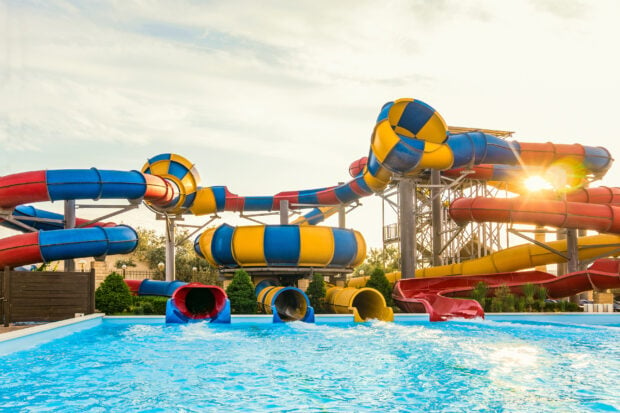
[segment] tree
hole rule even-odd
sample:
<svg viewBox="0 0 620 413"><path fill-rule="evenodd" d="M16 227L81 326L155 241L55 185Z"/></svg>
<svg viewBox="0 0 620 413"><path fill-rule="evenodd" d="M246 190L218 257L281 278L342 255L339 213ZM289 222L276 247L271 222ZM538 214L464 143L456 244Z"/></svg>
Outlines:
<svg viewBox="0 0 620 413"><path fill-rule="evenodd" d="M135 267L137 266L132 257L128 259L120 259L115 262L115 268L120 269L125 265L127 267Z"/></svg>
<svg viewBox="0 0 620 413"><path fill-rule="evenodd" d="M377 267L372 270L370 277L366 284L366 288L373 288L377 290L384 296L387 306L393 306L392 289L383 269Z"/></svg>
<svg viewBox="0 0 620 413"><path fill-rule="evenodd" d="M123 280L122 276L114 272L109 274L95 292L95 305L98 310L107 314L119 313L129 309L132 303L132 297L129 289Z"/></svg>
<svg viewBox="0 0 620 413"><path fill-rule="evenodd" d="M383 269L386 273L398 270L400 267L400 252L398 248L394 246L388 246L383 249L379 249L371 248L364 262L359 266L355 268L353 275L355 277L361 276L363 270L363 274L367 275L371 273L374 268L378 267Z"/></svg>
<svg viewBox="0 0 620 413"><path fill-rule="evenodd" d="M315 273L312 280L307 288L306 293L310 301L311 306L313 307L316 313L324 313L326 310L325 302L326 288L323 276L321 274Z"/></svg>
<svg viewBox="0 0 620 413"><path fill-rule="evenodd" d="M175 231L175 238L177 242L175 249L175 261L176 279L188 282L200 282L204 284L219 284L217 268L213 267L203 258L197 255L194 249L193 243L189 238L188 230L183 229ZM165 261L165 245L166 241L164 235L158 235L155 231L142 228L137 228L138 238L138 244L133 254L137 259L147 263L150 269L154 270L158 270L158 264ZM163 273L159 275L163 278Z"/></svg>
<svg viewBox="0 0 620 413"><path fill-rule="evenodd" d="M237 270L232 279L231 284L227 287L226 292L231 304L231 310L233 314L252 314L256 313L257 307L257 302L253 284L247 272L243 270Z"/></svg>

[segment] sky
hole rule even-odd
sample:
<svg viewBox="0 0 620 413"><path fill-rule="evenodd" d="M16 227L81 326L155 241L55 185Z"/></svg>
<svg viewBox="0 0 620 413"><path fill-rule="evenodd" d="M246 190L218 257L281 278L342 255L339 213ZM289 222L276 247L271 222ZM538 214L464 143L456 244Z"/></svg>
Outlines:
<svg viewBox="0 0 620 413"><path fill-rule="evenodd" d="M449 125L516 131L514 139L531 142L577 143L605 147L617 154L615 123L620 93L620 60L618 53L620 1L487 0L317 1L147 1L141 0L79 1L25 1L0 0L0 175L43 169L88 168L139 170L148 158L160 153L179 153L194 162L202 177L202 186L225 185L239 195L272 195L281 191L329 186L348 179L348 164L367 154L375 120L383 103L402 97L419 98L437 109ZM370 247L381 246L381 201L376 196L361 200L363 205L347 216L347 226L361 231ZM162 226L145 207L117 218L119 222L164 231ZM620 168L615 164L600 184L615 186L620 182ZM79 216L91 218L110 211L78 210ZM223 213L220 222L239 223L238 217ZM189 217L185 223L204 224L205 218ZM61 203L37 205L60 212ZM334 217L326 224L337 225Z"/></svg>

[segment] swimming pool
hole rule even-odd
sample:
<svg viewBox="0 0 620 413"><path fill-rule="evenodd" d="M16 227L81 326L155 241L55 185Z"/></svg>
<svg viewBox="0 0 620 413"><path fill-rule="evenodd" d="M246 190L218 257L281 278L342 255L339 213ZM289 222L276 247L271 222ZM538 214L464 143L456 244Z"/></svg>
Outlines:
<svg viewBox="0 0 620 413"><path fill-rule="evenodd" d="M581 411L618 411L620 404L620 318L614 316L602 325L583 324L583 318L535 318L498 316L496 320L429 323L424 317L400 317L397 323L376 322L355 324L344 318L318 318L316 324L301 323L273 324L234 320L230 325L195 324L183 325L164 325L161 318L89 320L86 328L42 344L0 357L0 410L49 411L305 411Z"/></svg>

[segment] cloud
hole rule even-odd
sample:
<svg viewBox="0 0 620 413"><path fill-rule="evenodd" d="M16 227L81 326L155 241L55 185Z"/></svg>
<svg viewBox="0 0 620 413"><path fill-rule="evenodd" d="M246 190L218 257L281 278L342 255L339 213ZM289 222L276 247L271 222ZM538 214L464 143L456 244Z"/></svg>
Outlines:
<svg viewBox="0 0 620 413"><path fill-rule="evenodd" d="M586 19L589 14L589 8L583 1L579 0L536 0L534 1L530 1L531 5L536 9L550 14L563 19Z"/></svg>
<svg viewBox="0 0 620 413"><path fill-rule="evenodd" d="M613 1L582 2L476 1L367 1L318 2L252 1L225 2L181 1L156 1L46 2L34 1L4 1L2 43L6 52L0 56L0 144L3 148L0 174L31 169L88 166L125 169L139 167L145 158L160 152L178 152L198 163L207 183L228 184L232 190L266 194L275 191L329 185L344 178L350 161L368 153L370 135L379 109L386 101L401 97L422 98L439 110L450 124L516 130L524 139L587 143L612 147L615 143L609 133L608 120L614 118L619 64L612 52L619 32L614 20L618 7Z"/></svg>

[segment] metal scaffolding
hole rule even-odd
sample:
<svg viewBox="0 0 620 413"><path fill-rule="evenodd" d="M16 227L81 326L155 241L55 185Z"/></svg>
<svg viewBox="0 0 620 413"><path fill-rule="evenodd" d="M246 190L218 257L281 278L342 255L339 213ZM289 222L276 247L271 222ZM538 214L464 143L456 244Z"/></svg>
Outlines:
<svg viewBox="0 0 620 413"><path fill-rule="evenodd" d="M507 224L489 222L483 223L472 222L460 227L450 218L448 210L451 202L460 197L507 197L506 192L489 185L483 181L466 179L466 175L457 179L441 176L438 184L432 184L430 175L416 178L414 182L415 240L415 251L411 251L416 269L456 263L484 256L509 246L508 228ZM383 246L400 245L399 204L397 184L380 194L383 200ZM433 218L433 203L439 210Z"/></svg>
<svg viewBox="0 0 620 413"><path fill-rule="evenodd" d="M401 251L401 266L417 269L457 263L475 258L479 258L508 247L510 242L507 224L489 222L481 223L472 222L460 227L449 217L449 206L456 199L462 197L507 197L507 192L484 181L468 179L468 175L473 171L463 170L458 178L444 177L437 171L431 171L412 178L395 179L393 184L380 194L383 200L382 215L383 237L383 246L398 244ZM457 133L480 131L504 138L511 136L512 132L495 130L451 127L450 132ZM401 185L413 186L412 197L413 207L410 212L402 210L410 208L411 202L404 202L398 197L407 196L412 191L402 191ZM402 238L409 238L415 233L415 241L411 243ZM401 268L405 279L405 273L412 276L405 268Z"/></svg>

